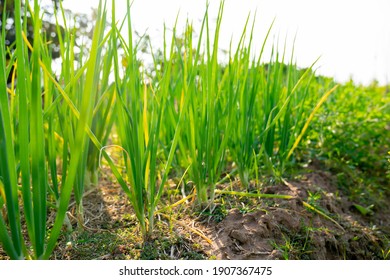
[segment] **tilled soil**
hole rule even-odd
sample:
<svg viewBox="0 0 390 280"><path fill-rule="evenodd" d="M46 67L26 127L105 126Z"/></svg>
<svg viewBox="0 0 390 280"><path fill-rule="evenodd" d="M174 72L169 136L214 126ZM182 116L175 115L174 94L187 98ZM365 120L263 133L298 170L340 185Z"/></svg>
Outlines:
<svg viewBox="0 0 390 280"><path fill-rule="evenodd" d="M293 195L294 199L288 200L277 200L275 205L269 206L263 201L260 210L244 214L237 209L231 209L224 220L211 228L209 234L213 235L213 253L220 259L309 259L322 260L345 259L382 259L388 245L383 243L383 236L389 236L389 206L384 204L377 214L367 217L356 211L352 203L338 192L330 175L324 172L315 172L304 176L299 180L265 188L264 193ZM316 211L306 204L309 199L309 195L318 194L319 198L314 204Z"/></svg>
<svg viewBox="0 0 390 280"><path fill-rule="evenodd" d="M321 171L312 171L295 179L262 188L260 193L291 195L293 199L264 199L257 198L249 200L229 195L217 196L219 203L214 211L207 216L204 212L198 211L194 201L189 201L187 205L183 203L164 215L158 215L155 233L151 239L146 242L142 241L138 224L128 199L119 186L111 181L109 175L102 176L98 188L87 190L84 199L85 218L85 228L76 230L77 224L74 204L71 204L68 215L74 229L72 233L62 235L52 258L57 259L229 259L233 260L266 259L309 259L322 260L345 259L358 259L367 260L388 258L390 233L390 206L384 202L374 208L372 214L365 216L358 212L352 203L338 189L334 179L329 173ZM178 201L182 196L177 187L172 183L173 195L165 199L168 204ZM0 260L7 258L0 245ZM240 188L239 182L234 182L233 186ZM223 189L228 186L222 185L218 189ZM48 217L54 219L54 213Z"/></svg>

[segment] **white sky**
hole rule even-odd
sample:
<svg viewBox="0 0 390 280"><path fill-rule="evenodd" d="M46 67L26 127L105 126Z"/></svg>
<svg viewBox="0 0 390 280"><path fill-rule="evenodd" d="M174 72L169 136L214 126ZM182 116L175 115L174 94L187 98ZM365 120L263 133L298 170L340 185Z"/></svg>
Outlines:
<svg viewBox="0 0 390 280"><path fill-rule="evenodd" d="M338 81L345 81L351 77L357 82L368 83L374 79L378 80L382 83L390 83L390 0L226 0L222 23L220 48L228 50L231 36L235 39L239 37L249 12L253 15L257 8L255 35L255 48L260 49L267 30L274 18L276 19L271 38L268 42L269 47L280 38L278 43L282 46L287 35L287 51L291 50L295 34L297 35L295 45L295 57L299 66L304 67L310 66L315 59L321 56L321 60L317 63L318 73L335 77ZM161 42L164 21L167 27L172 27L177 14L180 10L178 30L182 30L187 17L193 22L196 32L205 10L205 1L197 0L134 0L131 13L133 26L138 32L142 33L146 30L156 42L154 48L162 47ZM87 13L91 12L91 6L97 7L98 0L64 0L63 4L65 8ZM126 0L116 0L117 18L123 17L126 10ZM219 0L210 0L210 18L214 19L217 15Z"/></svg>

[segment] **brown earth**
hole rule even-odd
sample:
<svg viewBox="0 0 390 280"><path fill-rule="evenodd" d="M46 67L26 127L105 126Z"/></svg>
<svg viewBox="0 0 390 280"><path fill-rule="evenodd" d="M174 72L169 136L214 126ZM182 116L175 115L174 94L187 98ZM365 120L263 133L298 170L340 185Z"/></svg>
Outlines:
<svg viewBox="0 0 390 280"><path fill-rule="evenodd" d="M362 215L347 198L337 188L336 182L329 173L321 171L312 171L295 179L261 188L261 193L291 195L293 199L253 198L242 196L222 195L216 196L216 209L211 213L198 211L194 201L178 205L170 212L165 211L163 215L158 215L155 233L152 239L147 242L142 242L137 221L127 198L118 185L112 182L109 175L102 176L99 187L87 191L84 199L85 219L85 227L68 234L63 234L53 255L53 259L233 259L320 259L389 259L390 217L390 201L386 200L373 208L372 215ZM182 198L181 191L172 181L163 203L173 204ZM240 182L233 182L218 186L218 189L240 190ZM72 204L68 216L75 229L77 224L74 204ZM0 260L7 258L0 246Z"/></svg>
<svg viewBox="0 0 390 280"><path fill-rule="evenodd" d="M261 210L243 214L238 209L232 209L221 223L210 229L210 233L213 237L213 253L220 259L281 259L285 258L302 259L373 259L382 258L382 252L388 244L382 244L384 232L388 237L390 232L389 221L389 207L384 205L372 216L366 217L357 211L351 202L339 193L330 175L324 172L318 171L303 176L299 181L286 182L282 184L265 188L263 193L292 195L295 199L289 200L276 200L274 205L270 206L264 201L259 202ZM303 204L309 200L310 193L319 195L315 208L325 215L316 212Z"/></svg>

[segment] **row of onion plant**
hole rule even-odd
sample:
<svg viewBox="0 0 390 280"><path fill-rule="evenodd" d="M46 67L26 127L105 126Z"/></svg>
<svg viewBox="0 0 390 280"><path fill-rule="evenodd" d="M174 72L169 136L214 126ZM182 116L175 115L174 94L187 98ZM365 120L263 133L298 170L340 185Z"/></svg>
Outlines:
<svg viewBox="0 0 390 280"><path fill-rule="evenodd" d="M164 27L162 54L158 58L150 42L150 52L154 71L148 71L139 56L140 45L133 35L129 0L126 17L121 21L116 21L115 0L112 1L111 25L107 23L106 3L100 2L89 52L75 53L75 29L69 26L62 10L63 27L57 22L62 68L57 76L53 72L49 44L41 30L40 4L35 0L33 9L34 41L31 45L25 36L27 27L21 23L28 13L21 14L21 0L15 2L16 44L14 52L9 51L10 60L6 60L4 50L0 54L0 208L6 207L5 215L0 215L0 240L6 253L13 259L48 259L54 250L64 224L73 229L67 215L72 192L76 204L78 225L83 226L83 199L85 186L98 183L97 175L101 154L106 159L115 177L132 204L143 238L148 241L153 231L155 216L169 176L186 177L195 184L198 205L212 208L216 187L226 169L235 166L242 185L247 188L252 178L257 176L260 166L269 166L275 175L283 176L285 169L317 110L334 89L328 91L322 96L310 97L310 85L313 75L312 67L304 71L297 70L292 60L285 65L285 50L281 54L274 46L269 63L263 63L263 53L271 27L258 55L252 53L254 21L250 29L248 17L237 46L230 46L228 63L222 64L219 58L219 40L223 19L224 1L220 4L214 29L211 25L207 6L198 37L188 21L182 36L177 36L176 23L169 40ZM106 145L114 128L118 136L123 159L113 159L108 154ZM7 77L17 75L17 85L7 86ZM4 18L0 49L5 50ZM54 224L48 224L48 213L55 213ZM123 162L124 172L118 171L118 162ZM22 231L25 223L27 232Z"/></svg>

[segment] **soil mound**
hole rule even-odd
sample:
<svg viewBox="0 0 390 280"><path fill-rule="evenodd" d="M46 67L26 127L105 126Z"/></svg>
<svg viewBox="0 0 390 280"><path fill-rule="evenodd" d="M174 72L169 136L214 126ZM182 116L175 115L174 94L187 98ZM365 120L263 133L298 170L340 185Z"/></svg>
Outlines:
<svg viewBox="0 0 390 280"><path fill-rule="evenodd" d="M219 259L316 259L320 260L341 259L383 259L383 251L386 245L382 243L380 236L389 230L389 208L381 209L380 214L367 217L356 211L354 205L338 193L330 175L324 172L317 172L303 176L302 180L289 182L275 186L271 186L264 189L264 193L273 194L284 194L294 196L292 200L276 200L275 204L270 206L268 201L264 199L254 212L244 213L236 209L230 210L224 220L215 225L213 232L213 253Z"/></svg>

